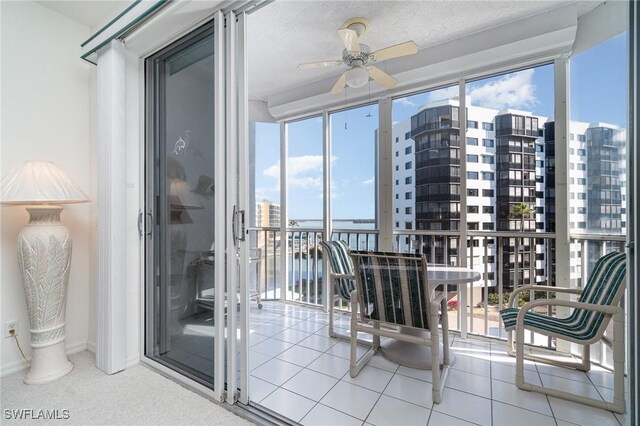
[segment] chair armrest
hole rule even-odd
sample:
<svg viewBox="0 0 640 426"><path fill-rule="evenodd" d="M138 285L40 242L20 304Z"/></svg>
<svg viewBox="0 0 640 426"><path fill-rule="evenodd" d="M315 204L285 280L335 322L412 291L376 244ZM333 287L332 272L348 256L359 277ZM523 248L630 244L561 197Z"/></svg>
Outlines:
<svg viewBox="0 0 640 426"><path fill-rule="evenodd" d="M550 305L568 307L583 309L599 312L611 315L615 314L621 310L620 306L602 305L571 301L552 299L540 299L538 300L526 303L519 311L516 324L516 327L522 327L524 324L524 319L526 312L537 306L546 306Z"/></svg>
<svg viewBox="0 0 640 426"><path fill-rule="evenodd" d="M537 290L560 293L581 294L583 289L575 289L569 288L555 287L536 285L527 285L518 288L511 293L508 303L508 307L514 307L514 301L516 300L516 296L523 291ZM547 298L543 300L548 300Z"/></svg>

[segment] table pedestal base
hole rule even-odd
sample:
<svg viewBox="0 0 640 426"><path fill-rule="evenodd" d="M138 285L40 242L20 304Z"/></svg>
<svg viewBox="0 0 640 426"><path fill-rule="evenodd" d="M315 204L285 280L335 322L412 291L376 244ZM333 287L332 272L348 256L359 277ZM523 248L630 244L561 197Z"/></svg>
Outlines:
<svg viewBox="0 0 640 426"><path fill-rule="evenodd" d="M392 340L381 345L380 352L386 358L398 364L417 369L428 370L432 370L432 353L430 345L417 344L398 340ZM430 332L413 329L405 329L401 333L415 335L421 337L430 337ZM455 364L455 353L449 349L450 365ZM440 341L439 364L442 365L443 359L443 346Z"/></svg>

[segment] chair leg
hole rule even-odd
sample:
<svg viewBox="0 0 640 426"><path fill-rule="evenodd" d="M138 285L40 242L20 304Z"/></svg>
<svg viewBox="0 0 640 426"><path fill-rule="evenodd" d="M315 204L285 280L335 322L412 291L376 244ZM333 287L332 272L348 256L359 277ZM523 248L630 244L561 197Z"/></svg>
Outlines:
<svg viewBox="0 0 640 426"><path fill-rule="evenodd" d="M443 339L443 366L449 366L451 362L450 361L449 331L448 323L447 304L446 298L441 303L442 314L441 316Z"/></svg>
<svg viewBox="0 0 640 426"><path fill-rule="evenodd" d="M357 336L358 332L357 315L357 303L351 311L350 326L351 330L350 341L350 367L349 372L351 377L356 377L360 371L368 362L378 349L375 346L375 333L374 336L374 343L359 360L357 356L357 345L359 342ZM357 300L355 297L358 291L354 290L351 294L352 296L352 300Z"/></svg>
<svg viewBox="0 0 640 426"><path fill-rule="evenodd" d="M578 370L587 372L590 371L591 367L590 352L590 345L586 344L588 345L583 345L582 350L582 359L580 364L577 364L575 368Z"/></svg>
<svg viewBox="0 0 640 426"><path fill-rule="evenodd" d="M524 390L529 390L528 385L524 381L524 325L517 326L515 331L516 333L515 345L516 345L515 357L516 355L516 376L515 383L518 388ZM513 341L513 331L511 331L509 335L509 346L512 347Z"/></svg>
<svg viewBox="0 0 640 426"><path fill-rule="evenodd" d="M440 347L438 325L438 312L434 309L437 312L432 312L430 316L430 340L432 360L432 399L434 403L439 404L442 399L442 389L441 374L439 360L439 355Z"/></svg>

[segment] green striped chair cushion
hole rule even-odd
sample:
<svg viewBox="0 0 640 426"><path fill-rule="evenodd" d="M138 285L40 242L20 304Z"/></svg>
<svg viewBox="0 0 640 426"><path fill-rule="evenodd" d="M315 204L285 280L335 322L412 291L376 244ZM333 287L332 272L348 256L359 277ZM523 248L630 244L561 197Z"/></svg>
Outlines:
<svg viewBox="0 0 640 426"><path fill-rule="evenodd" d="M324 249L324 253L328 253L331 267L334 274L349 275L354 275L353 261L349 255L349 247L347 243L343 241L322 241L321 243ZM344 301L349 302L351 297L351 293L355 288L354 280L341 278L335 280L335 291Z"/></svg>
<svg viewBox="0 0 640 426"><path fill-rule="evenodd" d="M616 299L626 275L626 254L617 252L611 252L598 260L579 299L579 302L601 305L611 305ZM599 313L583 309L575 309L567 318L557 318L530 311L525 314L524 323L526 328L552 332L561 335L578 340L588 340L595 337L606 315L603 313ZM519 308L508 308L500 311L506 331L515 329Z"/></svg>
<svg viewBox="0 0 640 426"><path fill-rule="evenodd" d="M373 320L425 329L429 329L429 295L428 284L426 280L426 261L422 255L412 254L401 254L377 252L351 251L356 267L357 281L362 317L366 319Z"/></svg>

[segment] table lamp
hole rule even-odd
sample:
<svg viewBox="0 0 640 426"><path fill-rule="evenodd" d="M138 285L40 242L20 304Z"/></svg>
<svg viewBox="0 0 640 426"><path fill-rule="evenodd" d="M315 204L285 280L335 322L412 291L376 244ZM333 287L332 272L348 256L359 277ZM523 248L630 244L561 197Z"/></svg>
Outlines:
<svg viewBox="0 0 640 426"><path fill-rule="evenodd" d="M31 366L23 381L28 384L40 384L55 380L69 373L73 368L73 364L67 359L65 351L65 313L72 244L68 229L60 223L61 204L85 203L89 201L87 194L65 173L55 163L43 161L27 161L10 170L0 183L0 204L25 205L30 217L28 225L23 228L18 237L18 258L30 321L32 355Z"/></svg>

